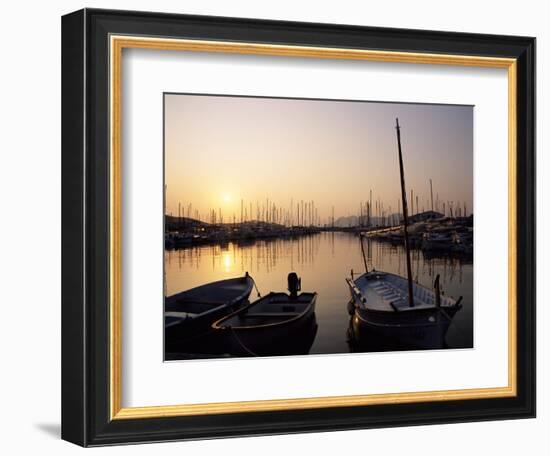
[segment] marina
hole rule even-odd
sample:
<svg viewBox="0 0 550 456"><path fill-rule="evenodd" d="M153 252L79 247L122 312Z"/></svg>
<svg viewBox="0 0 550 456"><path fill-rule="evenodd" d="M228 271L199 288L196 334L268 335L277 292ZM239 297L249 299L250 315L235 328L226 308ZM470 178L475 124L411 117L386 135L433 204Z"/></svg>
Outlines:
<svg viewBox="0 0 550 456"><path fill-rule="evenodd" d="M389 226L363 225L357 225L345 227L332 226L288 227L274 225L260 229L240 229L240 227L212 226L203 226L197 230L174 229L165 233L165 249L183 249L201 245L212 245L231 242L242 243L263 239L292 238L307 236L324 232L338 232L363 234L370 239L396 244L404 244L403 224ZM438 213L438 218L430 218L425 221L417 222L409 227L409 238L412 245L432 254L455 254L469 256L473 256L473 216L457 218L446 217Z"/></svg>
<svg viewBox="0 0 550 456"><path fill-rule="evenodd" d="M362 346L349 338L348 332L352 323L348 310L350 294L345 278L350 276L350 268L360 274L364 269L358 237L354 233L340 232L322 232L306 237L258 240L246 243L231 242L221 245L203 245L182 249L165 251L166 296L170 296L189 288L224 278L241 277L248 271L263 296L274 290L286 290L288 271L299 270L304 290L317 292L315 311L317 329L308 354L322 354L395 350L395 348L381 341L366 340ZM426 255L422 250L413 248L411 252L411 263L414 280L432 289L435 278L439 273L441 287L447 296L463 296L461 310L457 313L448 329L445 339L445 348L473 348L473 269L472 258L443 254L436 256ZM373 267L402 276L406 275L405 251L403 246L366 238L363 244L369 268ZM217 342L214 337L207 338L181 345L166 354L166 359L191 359L229 356L223 344ZM254 289L249 297L253 300L258 298Z"/></svg>

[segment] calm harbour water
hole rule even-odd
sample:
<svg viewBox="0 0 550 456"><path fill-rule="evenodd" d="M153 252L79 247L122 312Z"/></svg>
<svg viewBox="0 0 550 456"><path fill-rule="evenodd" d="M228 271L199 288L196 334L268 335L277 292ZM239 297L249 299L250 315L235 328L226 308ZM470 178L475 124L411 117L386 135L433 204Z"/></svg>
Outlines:
<svg viewBox="0 0 550 456"><path fill-rule="evenodd" d="M207 245L165 252L166 296L209 282L239 276L247 272L254 278L262 295L272 291L287 291L287 273L295 270L302 279L302 291L317 291L316 317L318 328L310 353L343 353L351 351L347 341L347 331L350 320L347 307L350 297L345 278L350 276L351 268L357 273L365 272L358 237L352 234L323 232L319 234L292 239L257 240L223 245ZM463 296L463 307L456 315L446 337L447 348L469 348L473 346L473 266L471 260L446 257L428 258L419 250L412 250L413 277L421 284L431 288L436 275L440 274L442 288L446 294L454 297ZM406 263L404 247L364 239L365 250L369 267L406 276ZM257 292L253 291L250 299L255 298Z"/></svg>

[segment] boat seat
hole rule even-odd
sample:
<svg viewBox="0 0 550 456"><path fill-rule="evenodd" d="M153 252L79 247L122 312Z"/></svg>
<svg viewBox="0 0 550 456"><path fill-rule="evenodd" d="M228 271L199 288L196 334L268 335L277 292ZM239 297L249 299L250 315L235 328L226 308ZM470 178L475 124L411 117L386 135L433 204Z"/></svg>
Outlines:
<svg viewBox="0 0 550 456"><path fill-rule="evenodd" d="M391 307L397 312L405 312L413 310L424 309L435 309L437 306L424 303L415 300L415 307L410 307L407 299L402 299L390 303Z"/></svg>
<svg viewBox="0 0 550 456"><path fill-rule="evenodd" d="M397 312L402 310L409 309L409 303L407 299L401 299L390 302L390 306L394 309L393 310Z"/></svg>
<svg viewBox="0 0 550 456"><path fill-rule="evenodd" d="M190 318L196 317L199 314L187 312L169 311L168 311L164 313L165 317L168 317L177 318L181 319Z"/></svg>
<svg viewBox="0 0 550 456"><path fill-rule="evenodd" d="M385 293L381 293L380 296L385 300L391 301L392 300L396 300L402 298L402 295L394 292L389 292Z"/></svg>

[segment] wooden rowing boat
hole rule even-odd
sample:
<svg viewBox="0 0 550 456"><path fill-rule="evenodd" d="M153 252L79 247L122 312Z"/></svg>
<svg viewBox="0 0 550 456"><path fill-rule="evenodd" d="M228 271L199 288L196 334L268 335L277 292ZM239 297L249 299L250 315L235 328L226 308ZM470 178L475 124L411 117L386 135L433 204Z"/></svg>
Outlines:
<svg viewBox="0 0 550 456"><path fill-rule="evenodd" d="M462 307L460 297L458 300L441 294L437 279L433 290L416 283L413 284L413 307L409 305L407 279L391 273L372 270L374 271L346 279L351 293L353 308L353 326L356 338L367 342L375 340L380 344L392 348L398 347L412 349L444 348L445 336L455 314Z"/></svg>
<svg viewBox="0 0 550 456"><path fill-rule="evenodd" d="M229 315L215 322L212 326L223 338L224 349L235 355L242 355L257 356L307 353L312 343L311 333L316 331L316 324L314 315L317 293L313 292L295 293L272 292L262 298L249 304Z"/></svg>
<svg viewBox="0 0 550 456"><path fill-rule="evenodd" d="M460 299L456 300L442 295L439 285L439 274L436 279L432 290L413 281L410 252L411 246L408 223L408 211L399 120L396 119L396 130L400 175L401 197L403 216L403 238L406 254L407 278L387 272L373 270L369 272L361 235L359 238L366 272L357 277L352 272L351 277L346 279L351 294L353 309L352 327L357 328L353 332L360 338L362 334L369 339L373 339L389 348L414 349L443 348L445 341L445 336L455 314L461 308Z"/></svg>
<svg viewBox="0 0 550 456"><path fill-rule="evenodd" d="M165 299L165 341L170 342L183 340L208 330L213 322L239 308L246 303L254 285L253 279L247 274L242 277L221 280L196 287L171 296Z"/></svg>

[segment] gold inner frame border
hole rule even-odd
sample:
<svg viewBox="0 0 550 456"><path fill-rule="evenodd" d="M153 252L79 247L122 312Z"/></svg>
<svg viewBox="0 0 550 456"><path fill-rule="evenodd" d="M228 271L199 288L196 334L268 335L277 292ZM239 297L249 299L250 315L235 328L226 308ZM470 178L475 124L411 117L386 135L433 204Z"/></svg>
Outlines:
<svg viewBox="0 0 550 456"><path fill-rule="evenodd" d="M254 43L161 38L134 36L111 35L109 44L110 60L110 101L110 294L109 298L110 320L110 419L134 419L290 410L440 401L513 397L517 395L517 197L516 190L517 168L517 59L478 56L400 52L324 47L262 44ZM304 58L351 60L497 68L507 69L508 81L508 280L508 385L503 387L362 395L283 399L251 401L138 407L122 407L122 284L122 262L121 247L122 225L121 191L122 187L121 142L122 51L129 48L165 51L183 51L280 56Z"/></svg>

